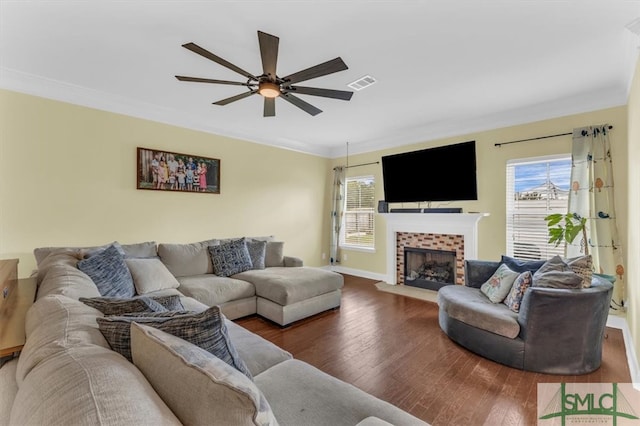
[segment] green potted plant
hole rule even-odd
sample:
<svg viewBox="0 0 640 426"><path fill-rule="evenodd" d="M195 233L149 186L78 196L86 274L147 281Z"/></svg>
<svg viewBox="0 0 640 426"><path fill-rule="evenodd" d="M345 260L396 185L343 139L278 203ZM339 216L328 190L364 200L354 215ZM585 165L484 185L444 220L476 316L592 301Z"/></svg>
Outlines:
<svg viewBox="0 0 640 426"><path fill-rule="evenodd" d="M569 213L565 214L556 213L547 216L543 219L547 222L549 237L548 243L553 243L557 246L564 242L572 243L580 233L582 236L582 241L585 251L585 255L589 255L589 246L586 231L586 218L578 216L577 214Z"/></svg>

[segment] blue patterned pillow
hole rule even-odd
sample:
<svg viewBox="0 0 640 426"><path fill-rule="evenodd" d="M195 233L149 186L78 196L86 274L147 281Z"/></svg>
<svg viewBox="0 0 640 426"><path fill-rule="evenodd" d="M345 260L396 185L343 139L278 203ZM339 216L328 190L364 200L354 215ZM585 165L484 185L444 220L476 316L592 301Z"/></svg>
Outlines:
<svg viewBox="0 0 640 426"><path fill-rule="evenodd" d="M158 313L148 317L134 316L98 317L97 321L100 330L113 350L120 353L131 362L131 323L135 322L156 328L167 333L183 339L209 352L241 372L251 379L253 378L247 367L230 340L224 320L224 316L217 305L199 313L178 313L174 312Z"/></svg>
<svg viewBox="0 0 640 426"><path fill-rule="evenodd" d="M209 246L209 251L211 255L214 274L226 277L252 269L253 265L246 245L245 238L224 242L215 246Z"/></svg>
<svg viewBox="0 0 640 426"><path fill-rule="evenodd" d="M513 283L511 289L504 302L513 312L519 312L520 306L524 295L527 289L531 286L532 282L532 273L529 271L525 271L519 275Z"/></svg>
<svg viewBox="0 0 640 426"><path fill-rule="evenodd" d="M111 245L104 250L95 254L88 258L79 261L77 264L78 269L88 275L96 285L100 294L105 297L116 297L129 298L135 295L135 288L132 276L124 260L124 256L120 253L115 245Z"/></svg>
<svg viewBox="0 0 640 426"><path fill-rule="evenodd" d="M246 243L249 253L252 264L252 269L265 269L265 265L266 251L267 241L251 240L247 240Z"/></svg>
<svg viewBox="0 0 640 426"><path fill-rule="evenodd" d="M181 302L179 295L169 295L165 296L153 296L155 297L143 296L128 299L103 297L91 298L80 298L79 301L101 312L106 316L115 315L121 315L131 313L143 313L173 311L184 311L184 307Z"/></svg>

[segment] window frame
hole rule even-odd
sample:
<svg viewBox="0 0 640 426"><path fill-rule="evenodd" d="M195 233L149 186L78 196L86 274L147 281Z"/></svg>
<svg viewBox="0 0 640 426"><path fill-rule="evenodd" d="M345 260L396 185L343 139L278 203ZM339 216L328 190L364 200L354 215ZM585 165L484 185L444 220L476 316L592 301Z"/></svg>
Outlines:
<svg viewBox="0 0 640 426"><path fill-rule="evenodd" d="M506 237L506 255L525 260L533 260L533 257L527 257L527 248L520 248L520 256L516 256L517 231L524 234L529 230L536 233L531 238L540 255L539 259L547 259L557 254L564 256L564 246L555 246L546 242L548 236L546 223L541 219L541 226L544 230L544 240L537 226L528 228L524 226L518 227L515 223L516 216L520 214L520 221L529 216L542 216L540 219L549 214L556 213L566 214L568 210L568 194L570 190L570 169L566 205L562 209L551 206L552 202L550 198L543 198L539 200L546 200L546 210L538 209L517 208L515 199L517 182L515 176L515 167L530 164L548 163L568 161L571 168L571 153L565 153L541 156L512 159L508 160L506 166L506 189L505 193L506 199L505 207L506 217L505 231ZM535 256L535 252L531 250L531 256ZM547 170L547 177L552 182Z"/></svg>
<svg viewBox="0 0 640 426"><path fill-rule="evenodd" d="M375 189L376 180L374 175L359 175L359 176L345 177L345 186L344 201L341 220L342 220L340 231L339 246L342 249L353 251L370 252L375 252L375 241L376 237L375 224L375 216L377 211L375 207ZM350 211L347 204L349 199L348 192L349 181L358 181L360 180L367 180L373 183L372 195L373 197L373 203L368 213L370 216L371 229L372 237L370 245L349 243L346 241L347 227L347 216Z"/></svg>

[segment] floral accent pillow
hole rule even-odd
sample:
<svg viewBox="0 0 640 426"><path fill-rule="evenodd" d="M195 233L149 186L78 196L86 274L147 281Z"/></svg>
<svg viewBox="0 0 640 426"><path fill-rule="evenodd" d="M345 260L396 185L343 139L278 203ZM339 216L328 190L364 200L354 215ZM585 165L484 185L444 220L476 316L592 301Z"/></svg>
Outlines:
<svg viewBox="0 0 640 426"><path fill-rule="evenodd" d="M492 303L501 303L509 293L514 282L520 273L513 271L506 265L502 263L494 273L480 288L481 292L487 296Z"/></svg>
<svg viewBox="0 0 640 426"><path fill-rule="evenodd" d="M520 306L524 295L527 289L531 286L533 278L532 277L532 273L529 271L525 271L518 276L513 283L509 293L505 299L503 303L507 305L512 312L519 312Z"/></svg>

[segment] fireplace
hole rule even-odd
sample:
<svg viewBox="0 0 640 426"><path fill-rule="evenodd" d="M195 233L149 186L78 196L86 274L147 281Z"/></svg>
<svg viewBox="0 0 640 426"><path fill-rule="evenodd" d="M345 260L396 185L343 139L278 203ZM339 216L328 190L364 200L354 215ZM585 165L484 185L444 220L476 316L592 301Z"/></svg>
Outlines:
<svg viewBox="0 0 640 426"><path fill-rule="evenodd" d="M386 248L387 274L385 281L394 285L405 285L404 252L405 247L450 251L456 251L455 284L464 285L464 259L477 259L477 222L482 218L489 215L485 213L457 213L453 214L443 213L417 214L399 213L381 213L386 222L387 240Z"/></svg>
<svg viewBox="0 0 640 426"><path fill-rule="evenodd" d="M456 251L450 251L408 247L404 247L404 284L410 286L418 287L433 290L437 290L446 285L454 285L456 282Z"/></svg>

